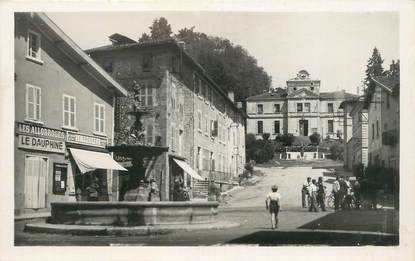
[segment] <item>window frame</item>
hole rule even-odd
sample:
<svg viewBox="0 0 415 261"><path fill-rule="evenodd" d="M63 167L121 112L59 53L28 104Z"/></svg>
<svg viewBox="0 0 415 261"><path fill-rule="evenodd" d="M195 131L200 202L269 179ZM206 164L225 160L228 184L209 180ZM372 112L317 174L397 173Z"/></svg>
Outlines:
<svg viewBox="0 0 415 261"><path fill-rule="evenodd" d="M327 121L328 125L327 132L330 133L334 133L334 120L329 120ZM330 123L331 125L331 132L330 129Z"/></svg>
<svg viewBox="0 0 415 261"><path fill-rule="evenodd" d="M281 124L279 120L278 120L274 121L274 133L275 134L280 134L281 132ZM277 124L278 126L278 132L277 130L276 132L277 129L275 128L276 126L276 123L279 123Z"/></svg>
<svg viewBox="0 0 415 261"><path fill-rule="evenodd" d="M42 92L40 87L30 84L26 84L25 93L25 120L27 121L31 121L40 123L44 123L41 121L42 117ZM33 106L34 110L33 112L34 118L30 118L29 115L29 89L32 89L33 93ZM36 103L37 97L35 94L37 92L34 90L39 90L39 104ZM39 111L36 109L38 104L39 106ZM37 120L37 114L39 114L39 118Z"/></svg>
<svg viewBox="0 0 415 261"><path fill-rule="evenodd" d="M329 113L334 113L334 103L327 103L328 114Z"/></svg>
<svg viewBox="0 0 415 261"><path fill-rule="evenodd" d="M279 103L275 103L274 106L274 113L280 113L281 111L281 105Z"/></svg>
<svg viewBox="0 0 415 261"><path fill-rule="evenodd" d="M198 119L197 125L198 131L202 133L203 126L201 125L203 125L202 122L202 114L201 110L198 110L197 113L197 121Z"/></svg>
<svg viewBox="0 0 415 261"><path fill-rule="evenodd" d="M262 119L261 121L257 121L257 125L256 123L257 130L256 131L258 135L260 135L264 133L264 127ZM259 125L261 122L261 131L263 132L259 132Z"/></svg>
<svg viewBox="0 0 415 261"><path fill-rule="evenodd" d="M264 114L264 108L263 104L257 104L257 114ZM258 109L261 107L261 110Z"/></svg>
<svg viewBox="0 0 415 261"><path fill-rule="evenodd" d="M28 29L27 34L27 41L26 54L26 58L33 60L37 62L43 63L42 59L41 48L41 34L30 29ZM37 36L37 43L38 47L37 56L35 57L30 54L30 42L31 44L30 38L30 34L33 34Z"/></svg>
<svg viewBox="0 0 415 261"><path fill-rule="evenodd" d="M304 109L303 107L304 111L305 112L311 112L311 103L310 102L306 102L305 104L304 102ZM309 110L306 109L307 107L308 109Z"/></svg>
<svg viewBox="0 0 415 261"><path fill-rule="evenodd" d="M76 131L78 130L76 126L77 126L76 118L77 110L76 102L76 98L77 97L66 94L63 94L62 97L62 101L63 123L62 127L67 129L76 130ZM74 121L74 126L66 125L65 122L65 97L68 98L69 98L68 108L70 108L70 101L73 97L74 103L74 109L73 113ZM70 118L70 117L68 117L68 121L69 125L71 121ZM69 112L69 116L73 112L69 111Z"/></svg>
<svg viewBox="0 0 415 261"><path fill-rule="evenodd" d="M297 103L297 112L303 112L304 111L303 108L303 103Z"/></svg>
<svg viewBox="0 0 415 261"><path fill-rule="evenodd" d="M93 108L93 118L94 124L93 122L94 128L94 134L106 134L105 123L106 118L105 105L101 103L95 102L94 101ZM102 126L100 126L98 126L98 130L97 131L96 120L97 118L99 122L103 121L102 122ZM96 108L97 106L99 108L98 112L98 118L96 117L97 115L95 114L96 112ZM103 110L103 118L100 117L101 111L101 107ZM102 131L101 132L101 127L102 127ZM99 124L100 125L101 125L100 123Z"/></svg>

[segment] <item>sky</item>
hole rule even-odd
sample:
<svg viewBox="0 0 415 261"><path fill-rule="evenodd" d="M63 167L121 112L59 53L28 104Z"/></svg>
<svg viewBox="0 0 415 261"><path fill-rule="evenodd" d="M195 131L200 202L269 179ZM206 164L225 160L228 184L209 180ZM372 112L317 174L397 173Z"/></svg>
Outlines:
<svg viewBox="0 0 415 261"><path fill-rule="evenodd" d="M378 48L384 60L384 68L388 69L392 59L399 59L399 15L393 12L327 13L298 12L294 13L282 13L270 12L266 13L242 12L162 12L146 11L144 12L108 12L46 13L50 18L70 37L83 49L91 48L109 44L108 36L116 32L137 40L143 32L148 32L153 20L159 17L165 17L171 25L174 34L181 28L195 26L195 31L203 32L209 35L224 37L245 48L258 62L272 78L272 87L285 87L288 79L295 77L298 71L304 69L310 73L310 77L321 80L321 91L337 91L343 89L351 93L357 93L357 87L362 85L366 65L374 47Z"/></svg>

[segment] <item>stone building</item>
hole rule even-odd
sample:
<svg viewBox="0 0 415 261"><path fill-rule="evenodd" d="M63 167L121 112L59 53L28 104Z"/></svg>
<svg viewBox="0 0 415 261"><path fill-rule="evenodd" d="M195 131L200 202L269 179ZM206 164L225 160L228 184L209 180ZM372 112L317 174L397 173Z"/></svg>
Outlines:
<svg viewBox="0 0 415 261"><path fill-rule="evenodd" d="M152 178L156 179L161 189L161 200L172 200L172 188L174 180L179 176L184 177L186 187L197 187L197 180L214 180L218 183L223 184L229 183L232 178L242 173L245 161L245 115L236 105L232 93L226 93L206 74L204 69L186 53L184 45L173 40L139 43L118 34L110 36L112 44L85 51L96 61L118 82L131 91L132 85L137 84L141 86L141 100L142 106L147 108L152 112L142 118L147 145L169 147L168 152L163 154L151 168L146 173L145 179ZM116 106L116 114L121 114L125 112L121 107ZM119 129L118 116L115 123L116 132L123 131ZM120 104L122 99L118 99L117 104Z"/></svg>
<svg viewBox="0 0 415 261"><path fill-rule="evenodd" d="M298 136L308 136L316 132L320 134L322 138L336 138L343 135L343 111L339 107L342 101L355 97L353 94L347 93L344 90L336 92L320 92L321 80L310 78L308 71L300 70L295 78L288 80L286 88L276 88L258 95L252 96L247 98L247 133L253 133L259 138L265 133L269 133L273 139L276 135L288 133Z"/></svg>
<svg viewBox="0 0 415 261"><path fill-rule="evenodd" d="M366 92L364 107L368 112L368 126L369 130L368 137L368 164L388 168L399 169L399 128L400 124L399 119L399 76L378 76L372 78L374 86Z"/></svg>
<svg viewBox="0 0 415 261"><path fill-rule="evenodd" d="M14 170L15 212L16 216L47 212L50 208L50 203L56 201L74 201L78 198L85 199L85 190L89 183L84 177L92 175L98 179L98 200L108 200L115 199L114 189L117 185L111 169L123 169L108 153L105 147L113 142L113 107L114 97L126 96L127 92L87 55L43 13L16 13L14 41L15 53L15 128Z"/></svg>

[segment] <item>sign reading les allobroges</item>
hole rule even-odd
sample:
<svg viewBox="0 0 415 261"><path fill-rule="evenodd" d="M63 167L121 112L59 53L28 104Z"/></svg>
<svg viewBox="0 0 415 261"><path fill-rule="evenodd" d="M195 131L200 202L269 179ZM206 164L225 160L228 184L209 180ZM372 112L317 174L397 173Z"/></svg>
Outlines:
<svg viewBox="0 0 415 261"><path fill-rule="evenodd" d="M36 150L52 152L59 153L65 153L65 139L66 135L64 131L49 128L25 123L18 122L16 127L18 135L18 147L21 148Z"/></svg>

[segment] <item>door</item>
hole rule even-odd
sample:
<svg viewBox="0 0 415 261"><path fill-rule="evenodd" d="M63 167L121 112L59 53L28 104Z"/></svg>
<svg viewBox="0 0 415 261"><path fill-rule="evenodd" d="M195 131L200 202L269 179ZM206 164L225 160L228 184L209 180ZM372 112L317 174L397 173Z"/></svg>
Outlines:
<svg viewBox="0 0 415 261"><path fill-rule="evenodd" d="M308 136L308 120L299 120L300 131L300 135L303 136Z"/></svg>
<svg viewBox="0 0 415 261"><path fill-rule="evenodd" d="M38 209L46 207L46 182L48 171L48 159L43 157L35 156L26 156L25 161L25 208L29 208Z"/></svg>

